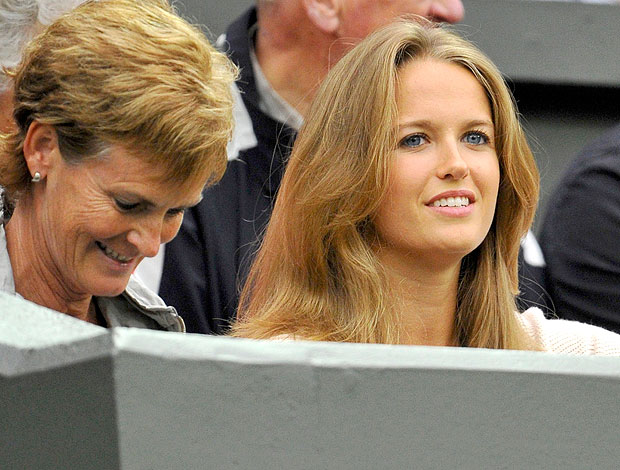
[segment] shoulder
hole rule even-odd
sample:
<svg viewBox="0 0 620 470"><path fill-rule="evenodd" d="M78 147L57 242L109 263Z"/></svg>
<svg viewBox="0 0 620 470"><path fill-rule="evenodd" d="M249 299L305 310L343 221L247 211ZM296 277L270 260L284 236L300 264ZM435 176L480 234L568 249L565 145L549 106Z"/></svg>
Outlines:
<svg viewBox="0 0 620 470"><path fill-rule="evenodd" d="M569 202L575 199L575 192L600 193L608 192L605 184L617 179L620 174L620 125L618 125L600 135L600 136L586 145L573 159L560 179L554 191L553 197L555 201L559 198ZM556 203L549 208L559 210L564 206Z"/></svg>
<svg viewBox="0 0 620 470"><path fill-rule="evenodd" d="M587 145L580 153L580 157L587 159L588 156L599 155L620 155L620 124L618 124L603 133Z"/></svg>
<svg viewBox="0 0 620 470"><path fill-rule="evenodd" d="M620 356L620 335L598 327L574 321L555 319L546 319L540 309L533 307L518 315L519 320L524 329L543 350L550 352L562 354Z"/></svg>

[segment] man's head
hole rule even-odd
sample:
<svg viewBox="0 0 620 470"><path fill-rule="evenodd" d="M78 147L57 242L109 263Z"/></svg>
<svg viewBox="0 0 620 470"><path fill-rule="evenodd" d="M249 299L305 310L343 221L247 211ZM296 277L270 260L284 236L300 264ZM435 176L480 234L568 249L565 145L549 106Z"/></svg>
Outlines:
<svg viewBox="0 0 620 470"><path fill-rule="evenodd" d="M464 8L461 0L257 0L259 30L270 37L269 42L277 43L277 48L288 47L293 44L306 49L308 54L325 58L329 56L328 62L330 66L336 62L354 45L370 33L404 15L418 15L434 21L454 23L461 21L464 15ZM307 67L311 59L306 57Z"/></svg>

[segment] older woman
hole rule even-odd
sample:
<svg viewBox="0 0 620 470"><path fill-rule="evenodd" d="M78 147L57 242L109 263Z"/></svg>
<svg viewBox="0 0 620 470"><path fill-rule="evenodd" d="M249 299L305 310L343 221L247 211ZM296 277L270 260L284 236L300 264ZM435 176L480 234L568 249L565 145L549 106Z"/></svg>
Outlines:
<svg viewBox="0 0 620 470"><path fill-rule="evenodd" d="M370 36L334 67L320 90L294 148L267 233L242 295L242 317L233 334L257 338L284 337L317 340L544 350L577 353L620 354L620 336L588 325L545 319L538 308L516 313L518 243L530 226L535 211L539 187L537 168L519 123L510 93L496 67L475 47L444 28L427 23L402 20Z"/></svg>
<svg viewBox="0 0 620 470"><path fill-rule="evenodd" d="M0 289L83 320L105 326L132 326L179 331L184 330L182 319L130 276L142 258L156 255L160 244L174 238L186 208L198 203L205 184L218 180L226 164L226 145L230 135L232 101L229 90L236 73L225 56L215 50L197 30L173 13L167 1L104 0L86 3L52 24L26 48L21 64L12 72L16 131L0 138L0 185L4 186L0 235Z"/></svg>

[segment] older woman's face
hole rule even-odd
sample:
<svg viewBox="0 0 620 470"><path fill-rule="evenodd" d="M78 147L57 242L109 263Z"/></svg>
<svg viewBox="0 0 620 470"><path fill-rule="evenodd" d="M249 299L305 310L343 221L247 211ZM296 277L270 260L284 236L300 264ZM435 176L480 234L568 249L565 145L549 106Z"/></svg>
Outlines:
<svg viewBox="0 0 620 470"><path fill-rule="evenodd" d="M392 253L394 260L414 259L434 266L456 262L479 246L487 235L494 217L500 177L499 164L494 145L495 137L490 105L484 89L470 72L459 65L431 59L415 61L405 65L399 73L400 80L397 93L398 119L398 147L394 154L387 194L376 215L375 225L385 253Z"/></svg>
<svg viewBox="0 0 620 470"><path fill-rule="evenodd" d="M102 296L116 296L124 290L131 274L143 258L155 256L161 243L169 242L176 234L181 224L184 209L199 203L205 180L201 179L180 185L164 181L164 171L129 153L124 147L113 146L106 157L77 164L68 164L57 154L43 181L32 186L40 210L39 219L52 270L60 277L60 281L69 292Z"/></svg>

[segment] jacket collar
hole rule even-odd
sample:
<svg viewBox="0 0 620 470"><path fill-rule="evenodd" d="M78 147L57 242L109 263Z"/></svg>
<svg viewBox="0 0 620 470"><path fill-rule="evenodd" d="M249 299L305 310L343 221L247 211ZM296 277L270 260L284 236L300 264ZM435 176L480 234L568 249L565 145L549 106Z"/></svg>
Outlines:
<svg viewBox="0 0 620 470"><path fill-rule="evenodd" d="M248 34L257 22L256 7L251 7L230 25L226 32L226 41L229 45L227 52L232 61L240 68L240 76L237 84L244 104L253 124L253 129L258 142L258 148L260 156L269 154L270 158L262 158L258 161L254 161L253 170L264 185L265 190L272 198L279 187L283 171L297 133L289 126L275 120L263 113L259 106L259 97L250 54L252 37Z"/></svg>

